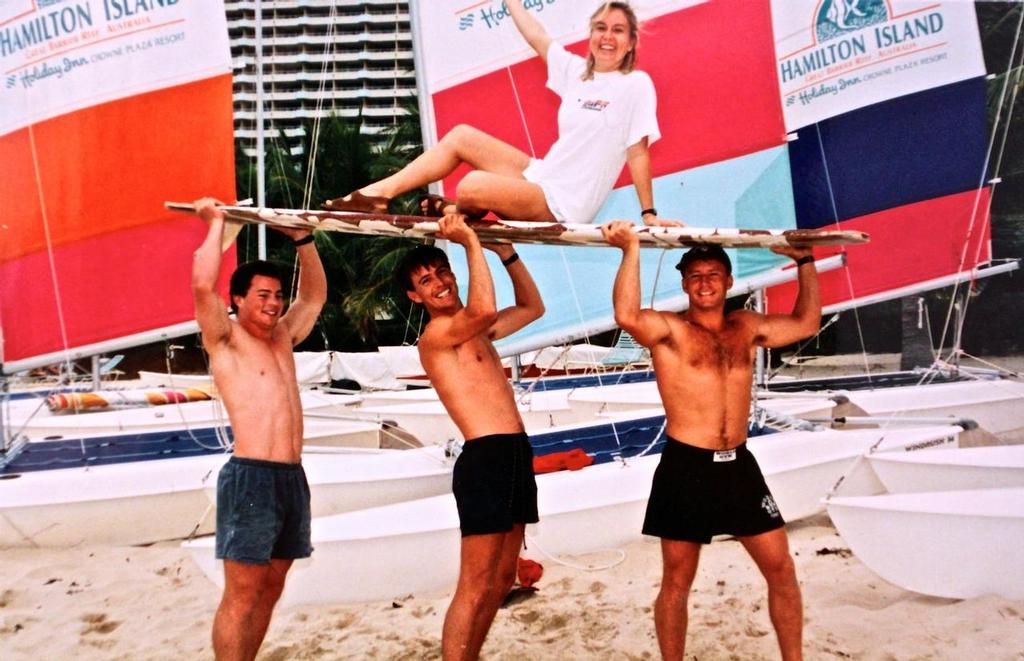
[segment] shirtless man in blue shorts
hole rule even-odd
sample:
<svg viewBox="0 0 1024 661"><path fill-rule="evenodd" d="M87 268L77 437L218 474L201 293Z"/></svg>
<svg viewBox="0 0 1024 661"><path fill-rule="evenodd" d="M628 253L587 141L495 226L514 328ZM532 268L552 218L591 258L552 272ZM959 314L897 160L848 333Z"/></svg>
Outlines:
<svg viewBox="0 0 1024 661"><path fill-rule="evenodd" d="M225 587L213 624L213 649L218 661L254 659L266 633L274 607L284 587L286 575L294 559L311 555L309 490L301 464L303 418L295 372L293 348L309 334L327 297L326 277L309 230L277 228L294 240L300 263L298 294L286 313L280 276L268 262L243 263L231 277L230 300L237 317L231 320L215 287L220 273L224 216L211 198L196 201L197 214L209 223L209 232L194 256L192 287L197 319L217 389L227 410L234 437L234 452L218 476L216 540L216 557L224 559Z"/></svg>
<svg viewBox="0 0 1024 661"><path fill-rule="evenodd" d="M640 307L639 244L632 223L617 221L601 228L608 242L624 251L613 292L616 323L651 351L657 383L666 413L668 440L653 481L643 532L662 538L663 580L655 605L655 625L663 658L680 661L684 654L687 620L687 601L702 546L719 534L736 535L767 580L770 615L784 660L802 659L802 600L781 515L746 444L755 347L782 347L815 334L820 326L820 307L817 278L810 250L790 247L773 248L774 252L790 257L797 262L800 292L790 315L765 315L741 309L725 315L726 293L733 283L729 258L721 247L697 247L686 252L677 267L682 273L682 288L689 295L690 309L679 315Z"/></svg>
<svg viewBox="0 0 1024 661"><path fill-rule="evenodd" d="M497 311L492 279L477 234L465 224L465 216L450 213L440 220L440 237L465 247L469 273L467 304L461 302L458 286L445 253L436 247L420 246L411 251L396 270L396 277L412 300L423 305L431 318L417 343L421 362L447 411L466 440L453 472L453 485L461 526L460 577L444 623L441 651L445 660L477 659L495 614L515 579L526 523L538 522L536 486L532 463L533 455L511 388L492 342L517 331L542 316L544 309L540 294L526 268L510 244L487 244L503 263L514 287L515 305Z"/></svg>

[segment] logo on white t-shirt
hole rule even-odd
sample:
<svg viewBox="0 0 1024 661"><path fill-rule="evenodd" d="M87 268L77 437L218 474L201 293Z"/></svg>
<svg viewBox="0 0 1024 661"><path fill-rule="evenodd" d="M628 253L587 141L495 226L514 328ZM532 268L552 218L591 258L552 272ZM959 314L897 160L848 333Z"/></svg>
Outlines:
<svg viewBox="0 0 1024 661"><path fill-rule="evenodd" d="M605 110L610 105L610 101L598 100L587 100L582 103L581 109L588 110L592 110L600 112Z"/></svg>

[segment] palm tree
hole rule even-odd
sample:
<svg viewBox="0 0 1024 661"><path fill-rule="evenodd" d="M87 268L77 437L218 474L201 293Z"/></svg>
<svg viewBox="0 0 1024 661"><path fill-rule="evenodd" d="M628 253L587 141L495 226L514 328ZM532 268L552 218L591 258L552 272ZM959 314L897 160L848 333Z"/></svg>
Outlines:
<svg viewBox="0 0 1024 661"><path fill-rule="evenodd" d="M306 205L316 208L321 200L355 189L400 169L419 153L419 118L413 99L404 119L381 135L371 137L362 132L362 118L326 117L317 125L311 121L299 142L281 138L268 144L266 161L268 165L266 204L271 207L300 208ZM415 242L404 239L353 236L330 232L317 236L317 246L327 272L329 287L328 299L319 321L320 335L314 334L304 343L309 349L331 348L344 351L371 348L378 343L394 344L414 340L417 334L410 331L410 305L403 291L393 284L392 274L397 264ZM289 242L272 231L268 236L268 257L287 265L295 264L294 251ZM249 198L254 171L251 161L236 147L239 199ZM418 192L411 192L393 201L392 208L397 212L412 213ZM252 259L254 240L246 232L239 239L240 259ZM286 278L295 279L290 270Z"/></svg>

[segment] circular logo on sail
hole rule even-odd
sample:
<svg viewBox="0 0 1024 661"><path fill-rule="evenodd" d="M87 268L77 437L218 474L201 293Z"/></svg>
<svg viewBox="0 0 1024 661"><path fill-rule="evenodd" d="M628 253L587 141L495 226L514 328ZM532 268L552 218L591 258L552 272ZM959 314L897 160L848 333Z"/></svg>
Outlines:
<svg viewBox="0 0 1024 661"><path fill-rule="evenodd" d="M889 13L884 0L825 0L821 5L815 20L816 34L819 43L838 37L848 32L862 29L868 26L887 21Z"/></svg>

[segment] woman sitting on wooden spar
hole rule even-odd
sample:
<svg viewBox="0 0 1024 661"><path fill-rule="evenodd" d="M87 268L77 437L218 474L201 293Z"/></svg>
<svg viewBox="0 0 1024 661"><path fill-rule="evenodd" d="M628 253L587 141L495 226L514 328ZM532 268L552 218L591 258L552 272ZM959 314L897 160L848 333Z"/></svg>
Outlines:
<svg viewBox="0 0 1024 661"><path fill-rule="evenodd" d="M650 225L679 223L659 221L654 207L648 146L660 137L656 116L656 92L648 74L634 69L637 61L638 21L628 2L604 2L590 18L589 56L585 59L567 52L522 5L521 0L507 0L506 4L519 32L548 65L547 86L563 99L558 114L559 137L543 159L535 159L520 150L469 125L457 125L435 145L397 173L323 205L328 210L386 213L390 198L446 177L464 162L476 168L458 183L455 203L433 195L424 199L424 212L433 217L456 211L479 218L490 210L501 218L536 221L589 222L594 218L617 179L624 162L628 164L638 196L643 220Z"/></svg>

